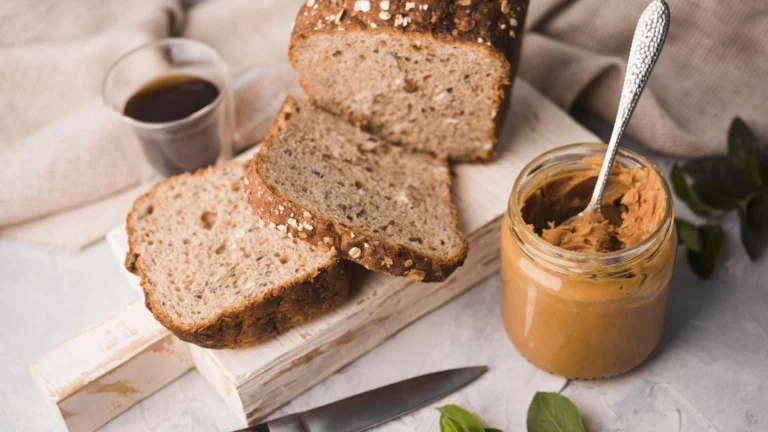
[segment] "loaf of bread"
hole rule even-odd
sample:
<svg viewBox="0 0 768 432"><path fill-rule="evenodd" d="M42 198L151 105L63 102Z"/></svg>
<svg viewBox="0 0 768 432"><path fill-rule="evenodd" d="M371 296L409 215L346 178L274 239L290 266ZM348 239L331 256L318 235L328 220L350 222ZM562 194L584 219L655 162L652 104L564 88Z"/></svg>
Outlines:
<svg viewBox="0 0 768 432"><path fill-rule="evenodd" d="M490 160L493 156L506 96L516 72L521 46L521 38L528 0L420 0L414 1L308 0L298 12L289 50L290 61L299 74L301 85L314 104L347 119L386 140L457 161Z"/></svg>
<svg viewBox="0 0 768 432"><path fill-rule="evenodd" d="M127 232L130 249L126 258L126 269L140 276L147 306L157 320L181 339L208 348L228 348L248 346L272 337L291 327L321 314L341 304L347 297L349 286L343 263L334 251L320 248L288 238L285 234L265 226L264 222L255 216L243 196L241 179L245 171L243 164L235 162L221 167L203 169L194 174L182 174L159 183L137 200L127 218Z"/></svg>
<svg viewBox="0 0 768 432"><path fill-rule="evenodd" d="M467 252L467 243L458 229L457 215L450 196L450 173L444 160L389 144L304 101L288 97L272 129L252 163L244 180L247 198L256 213L278 230L317 246L339 250L342 258L356 262L369 269L427 282L445 280L463 261Z"/></svg>

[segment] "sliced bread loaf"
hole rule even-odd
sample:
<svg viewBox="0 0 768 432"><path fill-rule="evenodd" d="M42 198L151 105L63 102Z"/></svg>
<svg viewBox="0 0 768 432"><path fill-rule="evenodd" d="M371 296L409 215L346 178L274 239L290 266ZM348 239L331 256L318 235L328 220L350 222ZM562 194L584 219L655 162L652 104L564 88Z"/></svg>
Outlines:
<svg viewBox="0 0 768 432"><path fill-rule="evenodd" d="M423 153L415 153L387 143L306 102L288 97L271 132L251 164L245 179L246 196L255 212L280 231L313 244L340 250L342 258L357 262L369 269L407 277L421 281L440 281L448 277L453 270L462 264L467 252L467 243L458 229L457 215L450 196L450 174L446 162Z"/></svg>
<svg viewBox="0 0 768 432"><path fill-rule="evenodd" d="M183 340L208 348L230 348L251 345L269 338L296 324L306 321L339 305L346 299L349 287L343 264L333 251L319 249L305 242L298 242L266 226L252 211L243 198L241 182L245 169L242 163L231 163L225 166L201 170L194 174L183 174L159 183L137 200L127 218L127 230L130 249L126 259L126 268L141 277L147 305L157 320Z"/></svg>
<svg viewBox="0 0 768 432"><path fill-rule="evenodd" d="M516 71L520 53L522 32L528 0L422 0L418 1L310 0L299 10L292 35L289 56L304 89L314 103L363 127L386 140L459 161L488 160L493 157L504 100Z"/></svg>

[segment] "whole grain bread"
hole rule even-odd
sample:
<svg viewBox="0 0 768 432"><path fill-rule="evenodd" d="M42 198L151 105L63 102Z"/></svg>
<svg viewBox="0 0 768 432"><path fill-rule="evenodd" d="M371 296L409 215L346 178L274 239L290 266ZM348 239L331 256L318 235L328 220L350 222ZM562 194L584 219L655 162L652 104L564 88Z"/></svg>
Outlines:
<svg viewBox="0 0 768 432"><path fill-rule="evenodd" d="M244 181L247 199L256 213L278 230L315 245L339 250L342 258L357 262L369 269L427 282L445 280L463 261L467 252L467 243L458 228L457 214L450 197L450 173L444 160L389 144L304 101L289 96L259 153L254 157Z"/></svg>
<svg viewBox="0 0 768 432"><path fill-rule="evenodd" d="M159 183L137 200L127 218L127 232L130 249L126 258L126 268L141 277L147 307L157 320L181 339L208 348L233 348L255 344L334 308L346 299L349 286L343 263L335 252L291 239L284 234L265 226L244 200L241 179L246 169L241 162L202 170L194 174L182 174Z"/></svg>
<svg viewBox="0 0 768 432"><path fill-rule="evenodd" d="M308 0L298 12L289 49L291 63L299 74L301 84L313 103L350 121L387 140L458 161L489 160L493 157L506 98L517 69L522 42L522 31L529 0L420 0L414 1Z"/></svg>

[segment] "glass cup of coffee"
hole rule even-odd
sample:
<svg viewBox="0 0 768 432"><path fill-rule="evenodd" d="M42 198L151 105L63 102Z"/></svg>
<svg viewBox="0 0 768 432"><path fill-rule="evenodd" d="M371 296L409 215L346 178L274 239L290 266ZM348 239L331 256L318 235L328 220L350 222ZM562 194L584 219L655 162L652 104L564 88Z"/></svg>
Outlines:
<svg viewBox="0 0 768 432"><path fill-rule="evenodd" d="M226 63L214 49L197 41L179 38L171 38L148 43L125 54L110 68L103 83L103 99L106 106L116 112L137 136L147 160L162 175L169 176L198 169L215 163L219 157L227 158L231 155L234 132L234 103L232 95L232 80Z"/></svg>

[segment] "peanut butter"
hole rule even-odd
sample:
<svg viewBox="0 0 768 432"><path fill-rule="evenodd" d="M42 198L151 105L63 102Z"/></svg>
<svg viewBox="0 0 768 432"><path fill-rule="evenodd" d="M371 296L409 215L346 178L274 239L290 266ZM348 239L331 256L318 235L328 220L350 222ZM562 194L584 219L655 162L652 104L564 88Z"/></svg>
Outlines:
<svg viewBox="0 0 768 432"><path fill-rule="evenodd" d="M584 163L595 167L582 172L567 174L553 178L532 193L526 200L521 211L526 222L549 243L572 251L598 253L612 252L635 246L650 236L658 226L664 213L665 197L659 177L648 168L635 167L631 170L620 164L614 165L603 201L602 214L588 214L562 226L562 223L586 207L595 185L600 164L602 160L598 158L588 158Z"/></svg>
<svg viewBox="0 0 768 432"><path fill-rule="evenodd" d="M604 154L605 145L580 144L560 148L542 155L525 168L515 184L501 230L502 315L507 334L520 353L532 363L549 372L570 378L595 378L612 376L628 371L647 358L659 342L664 324L677 241L669 189L655 168L648 161L633 153L621 149L604 197L602 215L596 215L562 226L563 222L583 209L590 198L602 158L589 156Z"/></svg>

